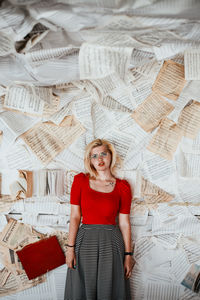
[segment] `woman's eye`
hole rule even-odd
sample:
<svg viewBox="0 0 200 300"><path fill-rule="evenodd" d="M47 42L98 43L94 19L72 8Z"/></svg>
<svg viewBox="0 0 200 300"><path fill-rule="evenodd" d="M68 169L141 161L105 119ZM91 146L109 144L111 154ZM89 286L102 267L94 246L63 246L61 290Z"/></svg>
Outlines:
<svg viewBox="0 0 200 300"><path fill-rule="evenodd" d="M106 152L102 152L101 154L102 156L106 156L108 154Z"/></svg>

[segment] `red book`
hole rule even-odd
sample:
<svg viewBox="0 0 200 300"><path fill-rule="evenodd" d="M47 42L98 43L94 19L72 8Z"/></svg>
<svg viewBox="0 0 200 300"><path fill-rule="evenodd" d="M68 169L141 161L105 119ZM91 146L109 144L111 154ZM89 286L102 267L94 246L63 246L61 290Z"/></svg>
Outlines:
<svg viewBox="0 0 200 300"><path fill-rule="evenodd" d="M22 249L16 252L20 260L29 279L33 279L61 265L65 264L65 256L59 243L56 236L51 237L47 238L34 243L29 244Z"/></svg>

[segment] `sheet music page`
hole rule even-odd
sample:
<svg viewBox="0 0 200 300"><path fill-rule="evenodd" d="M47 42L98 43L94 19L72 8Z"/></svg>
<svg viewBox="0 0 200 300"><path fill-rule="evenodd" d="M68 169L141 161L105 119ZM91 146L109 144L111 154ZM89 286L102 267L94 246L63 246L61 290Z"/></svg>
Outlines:
<svg viewBox="0 0 200 300"><path fill-rule="evenodd" d="M92 106L92 116L94 129L95 135L96 137L100 137L102 136L108 131L113 127L113 122L111 118L108 114L108 111L101 105L94 103Z"/></svg>
<svg viewBox="0 0 200 300"><path fill-rule="evenodd" d="M1 147L0 149L2 157L5 157L6 150L10 149L9 147L14 144L14 142L16 139L16 134L11 128L7 127L7 125L0 119L0 126L2 134L1 135Z"/></svg>
<svg viewBox="0 0 200 300"><path fill-rule="evenodd" d="M178 255L177 255L173 258L171 262L172 268L171 270L176 279L180 284L181 282L185 276L190 266L190 263L187 256L186 252L184 250L180 249L178 252Z"/></svg>
<svg viewBox="0 0 200 300"><path fill-rule="evenodd" d="M33 27L32 31L34 31L29 33L29 38L24 45L20 47L19 52L22 53L27 53L33 47L42 41L50 31L49 31L47 27L46 27L41 24L37 24Z"/></svg>
<svg viewBox="0 0 200 300"><path fill-rule="evenodd" d="M164 181L168 181L170 176L171 178L176 172L176 166L175 162L167 160L168 159L163 158L158 155L148 151L147 149L144 154L144 156L143 169L144 169L147 176L150 181L154 182L160 179L161 179Z"/></svg>
<svg viewBox="0 0 200 300"><path fill-rule="evenodd" d="M5 213L9 213L10 210L12 206L17 200L14 199L14 201L10 195L0 195L0 212Z"/></svg>
<svg viewBox="0 0 200 300"><path fill-rule="evenodd" d="M87 144L86 139L86 133L85 133L81 135L80 138L75 141L69 146L69 150L72 151L72 152L83 160L84 160L84 156L85 148Z"/></svg>
<svg viewBox="0 0 200 300"><path fill-rule="evenodd" d="M151 240L149 237L144 237L140 239L141 240L136 241L134 251L134 257L137 262L139 262L140 258L144 257L148 254L151 249L155 247L155 245Z"/></svg>
<svg viewBox="0 0 200 300"><path fill-rule="evenodd" d="M3 287L0 287L0 295L1 297L15 293L28 289L35 286L35 285L43 283L45 281L45 277L44 276L40 276L37 278L30 280L28 280L28 278L26 274L24 273L16 276L12 274L11 273ZM16 300L16 295L14 295L14 296ZM8 296L9 298L13 296Z"/></svg>
<svg viewBox="0 0 200 300"><path fill-rule="evenodd" d="M46 274L46 279L43 283L36 286L34 286L34 288L27 289L22 291L18 293L18 299L25 300L27 299L34 300L36 295L41 298L41 297L45 297L47 299L51 300L56 299L60 299L58 298L57 297L56 287L55 276L54 270L49 273ZM60 268L59 266L58 270Z"/></svg>
<svg viewBox="0 0 200 300"><path fill-rule="evenodd" d="M195 139L191 139L186 137L183 137L183 138L180 145L181 145L181 148L183 152L189 153L200 154L200 132L199 132L196 137Z"/></svg>
<svg viewBox="0 0 200 300"><path fill-rule="evenodd" d="M24 246L32 242L38 241L42 236L38 232L36 233L30 226L20 223L13 219L10 219L8 223L0 234L0 244L5 247L7 247L13 250L20 249ZM23 236L22 234L23 231Z"/></svg>
<svg viewBox="0 0 200 300"><path fill-rule="evenodd" d="M168 98L176 101L181 92L185 84L184 73L184 66L181 65L172 61L173 60L167 60L169 61L165 61L158 75L154 84L153 85L152 90Z"/></svg>
<svg viewBox="0 0 200 300"><path fill-rule="evenodd" d="M80 100L75 101L73 107L73 111L77 120L79 120L87 130L89 130L93 131L93 125L91 112L92 110L92 100L90 96L86 95L85 96L85 97L78 99Z"/></svg>
<svg viewBox="0 0 200 300"><path fill-rule="evenodd" d="M80 172L84 172L84 164L83 159L78 156L71 151L67 148L60 153L56 156L54 160L61 166L71 170L79 170Z"/></svg>
<svg viewBox="0 0 200 300"><path fill-rule="evenodd" d="M47 127L45 123L39 123L34 126L23 134L21 137L30 148L33 152L43 164L48 164L57 154L63 150L65 146L63 142L55 135L52 135L52 132L49 131L49 126Z"/></svg>
<svg viewBox="0 0 200 300"><path fill-rule="evenodd" d="M30 86L19 86L15 85L17 86L11 86L8 90L5 97L4 103L4 107L5 109L18 110L24 113L24 112L29 113L36 116L42 116L43 111L45 102L37 95L36 89ZM50 97L50 93L48 93L48 97Z"/></svg>
<svg viewBox="0 0 200 300"><path fill-rule="evenodd" d="M172 217L171 219L171 223L168 219L168 222L162 223L158 222L157 220L153 221L152 226L152 232L154 235L158 235L164 233L169 233L167 234L174 233L180 233L184 232L187 234L195 234L196 231L198 231L200 226L199 223L198 219L196 217L189 215L183 216L185 215L180 215L177 217Z"/></svg>
<svg viewBox="0 0 200 300"><path fill-rule="evenodd" d="M200 81L198 80L190 80L192 81L187 81L187 84L184 90L183 89L184 94L186 94L188 99L190 100L193 99L196 101L200 102L199 87Z"/></svg>
<svg viewBox="0 0 200 300"><path fill-rule="evenodd" d="M134 109L144 101L152 92L152 84L145 80L145 82L136 82L138 83L131 82L130 86L128 87L130 88L133 99L135 105Z"/></svg>
<svg viewBox="0 0 200 300"><path fill-rule="evenodd" d="M53 114L59 110L60 100L59 96L55 95L51 95L48 99L48 102L45 102L43 113L42 120L45 121L49 119Z"/></svg>
<svg viewBox="0 0 200 300"><path fill-rule="evenodd" d="M102 77L104 78L92 79L91 80L91 81L97 88L101 94L101 95L105 96L110 94L115 88L123 88L126 86L124 82L117 73L114 73L109 75Z"/></svg>
<svg viewBox="0 0 200 300"><path fill-rule="evenodd" d="M6 88L2 85L0 85L0 98L2 102L4 98L5 97L1 97L4 96L6 93Z"/></svg>
<svg viewBox="0 0 200 300"><path fill-rule="evenodd" d="M136 49L133 49L131 60L131 63L130 63L132 67L136 67L141 66L145 64L149 63L155 60L155 55L152 49L152 53L151 50L145 51L143 51L139 49L135 48Z"/></svg>
<svg viewBox="0 0 200 300"><path fill-rule="evenodd" d="M113 29L117 31L134 29L137 25L141 25L141 24L138 19L137 16L131 17L127 15L122 15L122 14L120 15L115 15L108 19L98 26L97 25L97 29L112 30L114 30Z"/></svg>
<svg viewBox="0 0 200 300"><path fill-rule="evenodd" d="M156 185L147 180L143 178L142 182L141 191L141 196L144 197L144 200L146 204L151 206L152 204L152 207L157 207L157 204L160 202L170 202L174 197L175 196L171 195Z"/></svg>
<svg viewBox="0 0 200 300"><path fill-rule="evenodd" d="M200 80L200 70L199 72L200 66L200 50L198 49L187 49L184 53L184 59L185 75L185 79L188 80Z"/></svg>
<svg viewBox="0 0 200 300"><path fill-rule="evenodd" d="M156 46L153 46L154 53L156 57L157 60L160 60L167 59L172 56L177 54L180 53L184 52L187 48L192 46L192 44L191 42L187 42L187 44L183 43L181 40L173 39L173 43L169 43L170 39L167 41L169 42L163 43L159 46L155 45Z"/></svg>
<svg viewBox="0 0 200 300"><path fill-rule="evenodd" d="M31 149L34 153L44 164L48 164L54 157L66 147L68 146L85 131L84 127L78 122L74 122L73 126L69 127L62 127L54 125L50 123L40 123L35 126L26 132L21 136L26 143Z"/></svg>
<svg viewBox="0 0 200 300"><path fill-rule="evenodd" d="M145 285L146 277L144 274L144 273L140 267L136 264L133 269L133 272L131 277L130 278L130 282L131 288L133 292L133 297L136 299L143 299L144 297L144 290L146 290L142 287Z"/></svg>
<svg viewBox="0 0 200 300"><path fill-rule="evenodd" d="M132 115L133 119L147 132L149 132L156 128L159 124L161 120L169 114L174 108L174 106L168 102L162 97L160 95L153 92L153 93L146 98L147 99L143 101L143 103L139 105Z"/></svg>
<svg viewBox="0 0 200 300"><path fill-rule="evenodd" d="M178 243L179 237L180 239L181 234L172 234L174 235L168 234L162 234L164 235L160 235L152 238L155 243L159 243L164 247L168 249L176 249Z"/></svg>
<svg viewBox="0 0 200 300"><path fill-rule="evenodd" d="M79 121L74 118L73 117L72 125L70 126L57 126L48 122L43 124L45 129L47 133L48 132L54 137L59 139L61 143L63 143L65 147L67 147L71 144L79 137L85 132L85 129Z"/></svg>
<svg viewBox="0 0 200 300"><path fill-rule="evenodd" d="M79 50L79 48L73 47L62 47L58 48L45 49L29 52L25 54L25 58L30 65L30 66L35 67L39 66L44 63L54 59L57 59L65 57L70 59L71 56L78 56Z"/></svg>
<svg viewBox="0 0 200 300"><path fill-rule="evenodd" d="M181 152L183 153L179 155L178 162L178 170L179 174L183 177L189 177L196 178L200 177L200 172L199 167L200 169L200 163L199 158L200 160L200 156L199 154L189 153Z"/></svg>
<svg viewBox="0 0 200 300"><path fill-rule="evenodd" d="M147 282L147 286L145 290L145 299L151 300L155 300L157 297L161 297L160 299L170 300L173 299L179 299L180 295L180 291L181 289L180 285L176 284L162 284L161 282L157 283L156 282L152 282L148 280Z"/></svg>
<svg viewBox="0 0 200 300"><path fill-rule="evenodd" d="M150 135L139 126L135 121L130 114L126 114L128 115L121 116L117 122L115 126L116 129L123 132L129 134L133 139L134 137L134 146L135 146L145 140L148 142L149 138L150 140Z"/></svg>
<svg viewBox="0 0 200 300"><path fill-rule="evenodd" d="M181 130L183 133L183 135L189 138L193 139L197 136L200 126L200 103L196 101L192 101L192 104L191 102L186 105L182 111L179 117L177 125Z"/></svg>
<svg viewBox="0 0 200 300"><path fill-rule="evenodd" d="M151 140L147 147L148 150L157 154L164 158L169 159L167 160L172 160L175 152L182 137L182 132L178 126L177 127L176 123L171 120L166 118L161 122L157 132L156 133Z"/></svg>
<svg viewBox="0 0 200 300"><path fill-rule="evenodd" d="M131 110L130 109L122 105L110 96L106 96L102 99L101 104L111 111L116 111L129 112L130 114Z"/></svg>
<svg viewBox="0 0 200 300"><path fill-rule="evenodd" d="M184 249L186 253L189 263L192 264L196 262L200 259L200 255L199 252L200 246L198 241L199 240L194 238L193 241L190 241L188 238L188 241L183 239L183 240L179 242L181 242Z"/></svg>
<svg viewBox="0 0 200 300"><path fill-rule="evenodd" d="M63 299L64 290L66 275L67 270L66 265L62 265L64 266L60 266L59 268L55 269L52 275L53 277L54 275L54 280L56 292L57 299Z"/></svg>
<svg viewBox="0 0 200 300"><path fill-rule="evenodd" d="M8 168L15 169L24 169L31 170L35 168L39 168L41 167L41 163L39 159L36 157L22 139L21 141L20 139L19 143L15 143L15 144L5 156L6 161Z"/></svg>
<svg viewBox="0 0 200 300"><path fill-rule="evenodd" d="M14 133L15 137L17 137L30 128L40 121L39 120L39 119L23 115L20 115L20 120L18 116L18 115L13 112L9 111L4 111L4 112L0 114L0 118L3 123Z"/></svg>
<svg viewBox="0 0 200 300"><path fill-rule="evenodd" d="M5 32L0 32L0 55L3 56L7 56L9 54L15 53L16 51L14 45L14 41L12 37L12 36L7 35Z"/></svg>
<svg viewBox="0 0 200 300"><path fill-rule="evenodd" d="M186 105L190 102L190 98L191 98L190 96L183 92L182 94L181 92L181 94L177 100L174 105L174 110L168 115L168 119L172 120L177 123L178 123L178 119L182 111Z"/></svg>
<svg viewBox="0 0 200 300"><path fill-rule="evenodd" d="M115 31L111 32L107 31L103 30L93 30L95 31L89 30L83 30L81 33L81 37L87 42L100 45L109 46L121 46L122 44L126 47L132 47L130 48L142 46L143 43L139 41L135 38L132 36L130 36L130 32L123 31L119 32L120 31L116 32Z"/></svg>
<svg viewBox="0 0 200 300"><path fill-rule="evenodd" d="M83 43L80 49L79 55L80 79L101 78L111 74L114 72L118 73L123 80L125 78L125 74L128 69L130 62L132 52L132 48L124 47L111 47L85 43Z"/></svg>
<svg viewBox="0 0 200 300"><path fill-rule="evenodd" d="M200 180L198 177L194 178L188 177L179 177L177 182L178 184L178 186L177 186L179 194L182 200L183 204L188 207L188 208L193 205L196 206L196 210L198 208L199 204L199 196L200 188L199 186ZM179 172L179 169L178 170Z"/></svg>
<svg viewBox="0 0 200 300"><path fill-rule="evenodd" d="M155 81L158 74L163 65L163 61L153 61L145 64L132 69L132 71L136 72L143 75L146 83L146 81L147 81L153 84L154 80ZM144 84L144 81L143 82Z"/></svg>
<svg viewBox="0 0 200 300"><path fill-rule="evenodd" d="M122 87L112 90L109 94L112 98L122 105L126 107L130 110L133 110L134 106L133 104L134 102L133 96L132 95L127 87L123 88Z"/></svg>
<svg viewBox="0 0 200 300"><path fill-rule="evenodd" d="M112 144L113 143L116 150L119 156L124 160L126 156L133 141L128 134L121 132L118 131L114 129L111 129L102 135L102 138L109 140Z"/></svg>

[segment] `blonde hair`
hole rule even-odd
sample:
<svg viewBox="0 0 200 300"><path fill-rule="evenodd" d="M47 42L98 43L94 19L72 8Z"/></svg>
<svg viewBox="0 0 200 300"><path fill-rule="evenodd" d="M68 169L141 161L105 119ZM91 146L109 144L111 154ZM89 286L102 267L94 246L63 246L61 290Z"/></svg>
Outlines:
<svg viewBox="0 0 200 300"><path fill-rule="evenodd" d="M115 171L116 163L118 162L119 158L113 145L106 140L102 139L95 139L87 145L85 149L84 162L85 168L86 170L89 174L91 178L96 178L96 177L98 174L96 170L92 164L91 161L90 157L92 149L99 146L106 146L108 153L109 151L111 155L111 159L110 170L112 175L114 175Z"/></svg>

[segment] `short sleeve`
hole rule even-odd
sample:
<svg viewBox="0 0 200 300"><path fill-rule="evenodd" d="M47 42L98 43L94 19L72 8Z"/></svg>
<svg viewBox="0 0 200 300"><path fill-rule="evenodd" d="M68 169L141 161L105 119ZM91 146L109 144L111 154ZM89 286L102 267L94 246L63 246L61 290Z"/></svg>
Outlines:
<svg viewBox="0 0 200 300"><path fill-rule="evenodd" d="M75 174L71 189L70 200L70 204L79 205L81 205L81 190L84 178L85 178L85 174L84 173L80 173L76 175Z"/></svg>
<svg viewBox="0 0 200 300"><path fill-rule="evenodd" d="M131 188L129 184L126 180L121 180L120 185L120 206L119 213L128 214L130 214L130 212L132 196Z"/></svg>

